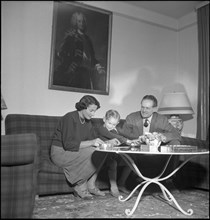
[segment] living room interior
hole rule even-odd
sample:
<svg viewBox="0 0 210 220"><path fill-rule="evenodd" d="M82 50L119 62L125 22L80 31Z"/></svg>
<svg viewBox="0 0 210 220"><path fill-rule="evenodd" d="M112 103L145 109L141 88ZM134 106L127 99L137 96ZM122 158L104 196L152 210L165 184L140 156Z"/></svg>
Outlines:
<svg viewBox="0 0 210 220"><path fill-rule="evenodd" d="M108 11L112 13L109 72L109 89L108 94L91 94L101 102L101 107L96 114L95 118L103 118L105 112L109 109L116 109L124 120L130 112L139 111L141 98L147 94L154 94L160 104L165 93L185 93L189 99L193 113L191 119L184 121L182 136L193 139L197 139L198 125L198 105L201 105L199 94L199 70L200 65L199 59L197 12L198 8L209 5L209 1L193 1L190 9L177 17L164 14L155 10L147 8L146 3L142 1L142 5L136 6L137 2L119 1L76 1L81 4ZM6 108L2 108L1 135L6 137L5 118L12 114L19 114L41 116L55 116L56 120L68 112L75 110L75 102L83 96L85 92L49 89L49 82L51 58L53 16L54 1L10 1L1 1L2 11L2 48L1 94L5 102ZM209 150L208 127L210 122L206 122L204 130L205 137L200 138L202 142L196 142L205 145ZM204 191L209 192L209 173L205 178ZM202 165L209 171L209 155L205 155L205 159ZM10 124L7 129L12 131L15 118L10 118ZM209 100L209 93L205 92L203 100ZM210 213L205 213L204 218L208 218ZM206 104L206 112L208 112L210 106ZM36 141L40 141L37 137L31 137ZM158 3L165 4L171 1ZM199 156L199 165L202 158ZM209 197L206 202L209 203Z"/></svg>

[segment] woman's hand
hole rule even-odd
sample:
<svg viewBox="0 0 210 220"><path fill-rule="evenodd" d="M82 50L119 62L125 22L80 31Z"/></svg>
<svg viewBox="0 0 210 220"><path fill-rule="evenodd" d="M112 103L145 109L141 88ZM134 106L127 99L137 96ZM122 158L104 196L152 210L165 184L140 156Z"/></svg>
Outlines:
<svg viewBox="0 0 210 220"><path fill-rule="evenodd" d="M98 147L106 142L104 142L104 141L99 138L95 138L97 139L92 140L92 145L96 147Z"/></svg>
<svg viewBox="0 0 210 220"><path fill-rule="evenodd" d="M113 138L113 139L106 141L106 143L109 143L113 145L120 145L121 144L119 140L117 138Z"/></svg>

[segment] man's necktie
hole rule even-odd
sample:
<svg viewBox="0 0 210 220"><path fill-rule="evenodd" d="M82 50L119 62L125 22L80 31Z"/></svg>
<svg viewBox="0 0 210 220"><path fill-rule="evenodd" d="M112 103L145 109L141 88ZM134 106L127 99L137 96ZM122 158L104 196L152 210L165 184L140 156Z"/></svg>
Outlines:
<svg viewBox="0 0 210 220"><path fill-rule="evenodd" d="M144 127L148 127L149 123L149 120L147 118L144 123Z"/></svg>

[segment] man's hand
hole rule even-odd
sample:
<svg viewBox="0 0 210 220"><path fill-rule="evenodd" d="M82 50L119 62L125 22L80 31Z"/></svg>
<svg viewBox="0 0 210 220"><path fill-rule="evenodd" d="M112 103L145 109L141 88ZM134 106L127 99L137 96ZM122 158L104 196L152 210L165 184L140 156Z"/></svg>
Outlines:
<svg viewBox="0 0 210 220"><path fill-rule="evenodd" d="M161 134L160 138L161 142L166 143L167 139L165 135Z"/></svg>
<svg viewBox="0 0 210 220"><path fill-rule="evenodd" d="M140 143L145 143L146 140L144 135L140 135L142 136L139 136L138 141L139 139Z"/></svg>

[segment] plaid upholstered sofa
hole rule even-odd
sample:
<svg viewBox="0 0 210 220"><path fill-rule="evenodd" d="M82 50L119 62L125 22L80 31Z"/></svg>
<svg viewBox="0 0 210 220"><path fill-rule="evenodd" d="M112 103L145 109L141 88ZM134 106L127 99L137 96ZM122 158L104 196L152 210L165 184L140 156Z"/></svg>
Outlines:
<svg viewBox="0 0 210 220"><path fill-rule="evenodd" d="M36 192L37 190L37 175L38 171L39 147L37 136L34 134L25 133L27 134L2 135L1 138L1 218L10 218L8 219L17 218L31 218L33 212Z"/></svg>
<svg viewBox="0 0 210 220"><path fill-rule="evenodd" d="M181 189L186 188L197 188L207 190L209 190L209 154L207 155L203 155L197 156L193 158L185 165L180 170L177 174L175 180L177 187ZM182 144L199 146L201 148L209 149L209 140L205 141L197 139L185 137L182 137ZM184 156L180 156L179 161L180 159L180 163L184 161Z"/></svg>
<svg viewBox="0 0 210 220"><path fill-rule="evenodd" d="M41 153L40 158L38 178L38 183L37 194L40 195L68 193L73 191L66 179L62 169L53 164L50 158L50 149L52 136L55 130L57 124L61 116L49 116L37 115L15 114L10 114L6 116L5 123L5 133L8 134L33 133L35 133L39 139ZM142 161L141 166L141 171L143 168L143 174L148 174L155 175L155 169L161 165L168 158L161 157L161 162L159 157L154 156L145 159L151 162L144 163L145 158L142 157L140 160ZM105 189L109 187L108 183L108 179L105 167L100 173L96 183L100 189ZM92 119L94 127L103 123L102 117ZM198 144L196 139L192 140L187 138L183 140L183 144ZM124 123L124 119L121 119L120 126Z"/></svg>

